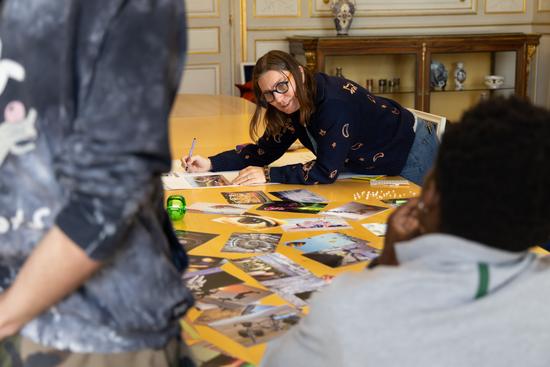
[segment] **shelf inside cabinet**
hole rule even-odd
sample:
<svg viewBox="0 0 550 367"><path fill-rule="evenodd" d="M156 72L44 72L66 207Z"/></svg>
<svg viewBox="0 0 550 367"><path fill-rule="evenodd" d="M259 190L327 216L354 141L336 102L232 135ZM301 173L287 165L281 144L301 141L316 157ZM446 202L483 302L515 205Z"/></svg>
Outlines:
<svg viewBox="0 0 550 367"><path fill-rule="evenodd" d="M492 89L487 87L481 86L477 87L473 87L465 88L461 90L450 89L440 90L431 90L431 93L458 93L462 92L481 91L487 91L508 90L513 90L516 88L513 86L506 86L498 88Z"/></svg>
<svg viewBox="0 0 550 367"><path fill-rule="evenodd" d="M404 94L415 93L415 89L411 87L409 88L396 88L392 89L388 88L384 89L375 88L371 90L371 93L377 95L385 95L400 94Z"/></svg>

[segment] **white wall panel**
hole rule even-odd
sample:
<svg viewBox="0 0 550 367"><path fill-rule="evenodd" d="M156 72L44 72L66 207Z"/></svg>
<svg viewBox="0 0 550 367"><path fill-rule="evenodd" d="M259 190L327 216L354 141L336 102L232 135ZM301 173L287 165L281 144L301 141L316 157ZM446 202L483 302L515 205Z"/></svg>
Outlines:
<svg viewBox="0 0 550 367"><path fill-rule="evenodd" d="M550 0L538 0L538 10L541 11L550 11Z"/></svg>
<svg viewBox="0 0 550 367"><path fill-rule="evenodd" d="M187 65L184 74L182 82L179 89L179 93L205 94L216 95L220 93L220 64L211 64L209 65Z"/></svg>
<svg viewBox="0 0 550 367"><path fill-rule="evenodd" d="M486 0L485 7L485 13L520 13L525 12L525 0Z"/></svg>
<svg viewBox="0 0 550 367"><path fill-rule="evenodd" d="M260 57L266 53L271 50L281 50L289 53L289 45L287 39L275 40L263 40L259 39L255 41L255 61Z"/></svg>
<svg viewBox="0 0 550 367"><path fill-rule="evenodd" d="M300 0L254 0L254 16L259 17L266 16L264 17L296 16L300 16Z"/></svg>
<svg viewBox="0 0 550 367"><path fill-rule="evenodd" d="M219 16L219 0L186 0L186 10L190 18L196 17L214 17Z"/></svg>
<svg viewBox="0 0 550 367"><path fill-rule="evenodd" d="M220 31L219 27L214 27L210 28L207 27L203 28L191 28L188 30L189 48L189 54L205 54L220 53Z"/></svg>

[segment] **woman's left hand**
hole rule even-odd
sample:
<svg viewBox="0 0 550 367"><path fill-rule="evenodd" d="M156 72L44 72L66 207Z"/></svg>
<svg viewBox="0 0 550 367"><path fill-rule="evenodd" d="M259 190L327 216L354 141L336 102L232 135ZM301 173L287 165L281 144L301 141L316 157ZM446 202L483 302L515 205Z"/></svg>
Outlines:
<svg viewBox="0 0 550 367"><path fill-rule="evenodd" d="M266 178L264 172L264 168L255 166L248 166L239 172L239 175L234 179L232 183L239 185L244 185L259 184L266 183Z"/></svg>

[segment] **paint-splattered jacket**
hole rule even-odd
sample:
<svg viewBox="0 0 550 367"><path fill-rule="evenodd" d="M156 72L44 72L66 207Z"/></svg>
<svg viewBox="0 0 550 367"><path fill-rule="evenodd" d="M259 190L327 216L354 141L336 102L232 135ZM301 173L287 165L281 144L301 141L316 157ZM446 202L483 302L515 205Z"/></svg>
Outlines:
<svg viewBox="0 0 550 367"><path fill-rule="evenodd" d="M101 353L134 350L145 347L159 347L179 332L178 318L193 300L182 285L180 273L186 265L186 256L180 254L178 267L173 256L177 243L163 207L163 193L159 176L170 167L167 120L180 77L186 43L183 0L5 0L0 3L0 107L4 112L0 127L0 291L9 287L25 259L52 225L57 225L92 258L104 262L104 267L76 291L25 326L21 333L41 345L78 352Z"/></svg>
<svg viewBox="0 0 550 367"><path fill-rule="evenodd" d="M299 112L290 115L287 126L281 135L273 137L264 134L256 144L247 145L240 150L229 151L210 157L214 171L242 169L247 166L265 166L282 156L296 139L316 155L316 160L305 163L270 168L270 177L273 182L300 184L332 183L342 170L366 174L375 174L398 175L404 166L415 136L413 129L414 117L410 112L392 100L372 95L364 88L349 80L316 73L315 77L317 88L315 104L316 108L305 128L299 123Z"/></svg>

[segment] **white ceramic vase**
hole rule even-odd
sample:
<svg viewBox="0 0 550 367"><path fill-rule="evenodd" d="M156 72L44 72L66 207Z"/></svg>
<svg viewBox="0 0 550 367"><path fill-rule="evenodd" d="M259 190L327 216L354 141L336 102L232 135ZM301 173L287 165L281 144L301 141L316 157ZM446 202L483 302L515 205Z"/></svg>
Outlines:
<svg viewBox="0 0 550 367"><path fill-rule="evenodd" d="M335 27L338 35L347 35L351 26L351 25L355 11L355 1L345 0L332 0L331 8L334 18Z"/></svg>

